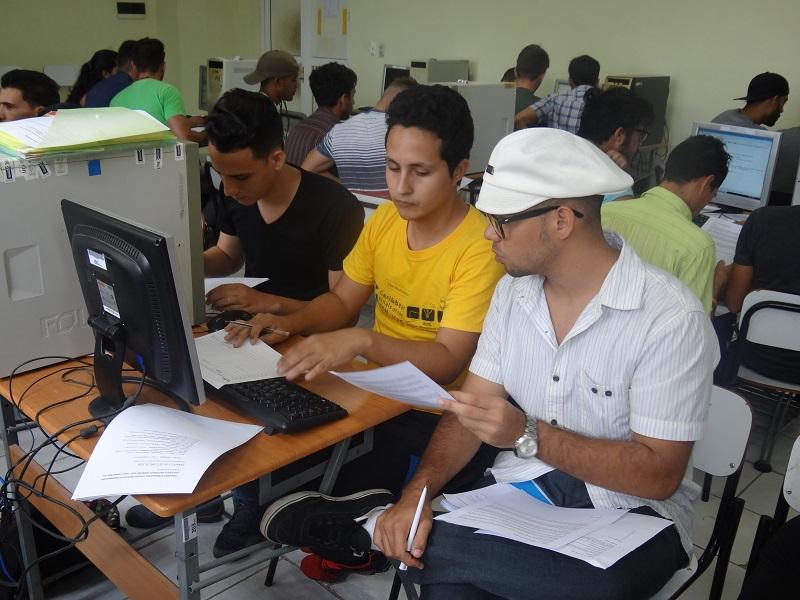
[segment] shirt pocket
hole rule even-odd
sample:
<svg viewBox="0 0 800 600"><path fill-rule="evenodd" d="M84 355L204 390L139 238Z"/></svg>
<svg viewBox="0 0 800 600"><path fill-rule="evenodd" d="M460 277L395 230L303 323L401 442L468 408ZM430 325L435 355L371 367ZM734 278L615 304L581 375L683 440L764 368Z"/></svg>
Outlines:
<svg viewBox="0 0 800 600"><path fill-rule="evenodd" d="M583 433L591 437L611 439L630 439L630 420L629 389L627 384L622 383L602 382L582 370L579 380L577 395L580 406L581 421L583 429Z"/></svg>

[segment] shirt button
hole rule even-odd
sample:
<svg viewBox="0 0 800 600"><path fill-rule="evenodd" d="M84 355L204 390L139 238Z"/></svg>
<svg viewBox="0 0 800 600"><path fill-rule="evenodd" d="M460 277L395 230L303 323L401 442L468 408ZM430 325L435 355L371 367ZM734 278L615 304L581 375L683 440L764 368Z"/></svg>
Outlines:
<svg viewBox="0 0 800 600"><path fill-rule="evenodd" d="M551 425L553 426L557 426L558 424L557 419L552 419L550 422Z"/></svg>
<svg viewBox="0 0 800 600"><path fill-rule="evenodd" d="M605 392L605 396L607 397L611 397L612 396L612 392L610 390L606 390Z"/></svg>
<svg viewBox="0 0 800 600"><path fill-rule="evenodd" d="M559 377L558 375L553 375L552 379L553 379L554 382L558 382L560 378Z"/></svg>
<svg viewBox="0 0 800 600"><path fill-rule="evenodd" d="M598 392L597 388L593 387L592 386L591 391L592 393L597 394Z"/></svg>

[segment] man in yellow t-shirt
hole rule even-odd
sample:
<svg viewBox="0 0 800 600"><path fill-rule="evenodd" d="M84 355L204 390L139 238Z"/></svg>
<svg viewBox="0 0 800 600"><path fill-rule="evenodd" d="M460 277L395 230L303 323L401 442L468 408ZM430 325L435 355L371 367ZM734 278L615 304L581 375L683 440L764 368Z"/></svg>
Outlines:
<svg viewBox="0 0 800 600"><path fill-rule="evenodd" d="M392 202L379 206L344 263L344 273L331 292L321 295L292 315L259 314L251 320L250 332L233 328L227 337L237 345L259 336L265 326L311 336L287 352L278 367L290 380L303 376L309 380L360 355L377 365L388 365L408 360L440 384L451 385L463 375L475 350L495 284L504 272L483 234L489 224L477 210L460 200L456 186L466 171L473 138L473 123L466 101L457 93L442 86L417 86L400 93L387 110L386 175ZM339 495L376 486L399 491L438 421L438 414L410 411L376 428L373 453L342 468L335 490ZM377 298L374 330L349 327L373 292ZM307 573L316 572L324 577L318 556L306 558L306 567L313 561L316 569L302 568ZM481 470L493 457L482 457L466 468ZM269 342L283 341L281 337L269 335L262 338ZM371 557L365 559L365 569L371 566Z"/></svg>

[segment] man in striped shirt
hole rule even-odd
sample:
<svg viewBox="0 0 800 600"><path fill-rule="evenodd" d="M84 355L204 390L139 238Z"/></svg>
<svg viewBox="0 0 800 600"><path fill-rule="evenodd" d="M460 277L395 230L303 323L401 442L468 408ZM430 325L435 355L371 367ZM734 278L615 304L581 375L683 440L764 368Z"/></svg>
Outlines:
<svg viewBox="0 0 800 600"><path fill-rule="evenodd" d="M515 115L515 129L520 129L534 125L546 126L576 133L579 127L584 104L584 96L587 91L598 84L600 67L599 62L591 56L583 55L572 59L568 67L570 91L562 93L553 93L533 104Z"/></svg>
<svg viewBox="0 0 800 600"><path fill-rule="evenodd" d="M386 156L385 141L387 129L385 112L397 94L418 84L412 77L402 77L394 80L388 87L371 111L359 114L333 127L326 135L320 144L310 152L302 164L303 169L327 175L333 167L337 168L339 181L349 190L388 198L388 189L386 181Z"/></svg>
<svg viewBox="0 0 800 600"><path fill-rule="evenodd" d="M642 261L617 235L603 233L600 220L601 195L629 186L632 179L593 143L563 131L541 128L515 132L499 142L488 163L477 207L490 218L486 236L509 275L499 281L462 391L440 401L445 412L401 498L392 506L387 490L371 490L340 499L310 493L265 513L261 529L270 540L303 546L312 533L359 553L373 545L408 566L407 579L423 586L423 598L600 598L633 599L652 597L677 570L687 565L691 543L692 501L700 494L688 462L694 441L703 438L713 368L719 354L709 319L695 295L674 277ZM628 554L604 569L555 551L493 535L477 535L473 528L433 520L429 504L414 518L423 489L430 500L474 454L482 441L501 449L488 477L473 486L509 482L548 503L570 508L624 509L639 515L673 521ZM511 489L515 503L540 502ZM420 525L407 551L407 538L415 519Z"/></svg>
<svg viewBox="0 0 800 600"><path fill-rule="evenodd" d="M286 159L289 164L300 166L310 151L318 145L329 131L340 121L348 119L351 115L357 79L356 73L341 63L331 62L313 70L308 80L318 108L314 113L293 127L289 132L285 147Z"/></svg>

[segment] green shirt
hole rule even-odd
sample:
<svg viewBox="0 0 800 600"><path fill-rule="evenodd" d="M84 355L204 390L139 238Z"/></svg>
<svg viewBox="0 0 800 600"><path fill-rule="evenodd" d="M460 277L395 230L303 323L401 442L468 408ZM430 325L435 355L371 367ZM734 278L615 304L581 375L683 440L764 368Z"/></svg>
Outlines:
<svg viewBox="0 0 800 600"><path fill-rule="evenodd" d="M110 103L110 107L122 107L143 110L161 122L166 125L168 120L174 116L186 114L183 98L178 89L171 85L152 78L145 78L134 82L114 96Z"/></svg>
<svg viewBox="0 0 800 600"><path fill-rule="evenodd" d="M601 211L603 228L618 232L642 259L674 275L692 290L702 302L707 312L711 311L713 279L716 261L716 253L713 240L708 234L693 223L691 211L688 206L680 197L660 186L656 186L637 199L612 202L603 205Z"/></svg>
<svg viewBox="0 0 800 600"><path fill-rule="evenodd" d="M515 114L516 114L540 100L541 99L528 89L527 88L517 87L515 97Z"/></svg>

